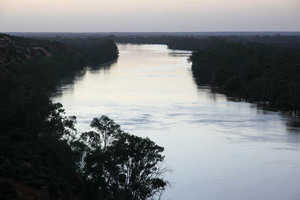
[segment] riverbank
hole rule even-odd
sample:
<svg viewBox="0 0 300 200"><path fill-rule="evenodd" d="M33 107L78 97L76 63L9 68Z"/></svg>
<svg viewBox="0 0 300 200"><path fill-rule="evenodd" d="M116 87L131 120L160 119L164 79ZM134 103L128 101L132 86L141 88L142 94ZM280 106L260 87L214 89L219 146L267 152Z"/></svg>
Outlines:
<svg viewBox="0 0 300 200"><path fill-rule="evenodd" d="M85 189L89 187L83 183L83 175L78 170L79 154L65 137L71 137L75 132L74 125L76 117L63 117L64 110L60 103L51 103L48 93L53 90L62 79L67 77L82 69L87 65L101 64L118 58L118 49L113 41L102 41L84 48L74 45L58 42L17 37L0 33L0 133L0 199L6 200L21 199L41 199L45 200L56 199L82 199Z"/></svg>
<svg viewBox="0 0 300 200"><path fill-rule="evenodd" d="M251 102L264 102L265 106L276 109L289 112L299 113L300 107L300 53L299 49L281 47L267 46L256 43L235 43L222 40L212 46L208 46L200 50L195 50L192 54L189 59L192 63L192 70L198 85L207 84L214 88L215 91L223 93L231 97Z"/></svg>

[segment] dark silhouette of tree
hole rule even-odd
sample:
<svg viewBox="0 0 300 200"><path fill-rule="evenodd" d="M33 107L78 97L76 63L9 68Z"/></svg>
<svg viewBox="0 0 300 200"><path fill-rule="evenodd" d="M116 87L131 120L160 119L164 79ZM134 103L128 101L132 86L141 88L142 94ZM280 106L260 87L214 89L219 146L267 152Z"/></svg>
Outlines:
<svg viewBox="0 0 300 200"><path fill-rule="evenodd" d="M103 144L103 148L106 148L107 145L113 141L111 141L109 140L116 138L114 137L122 132L120 129L120 125L116 124L114 121L107 117L107 116L104 115L99 118L94 118L91 123L90 126L96 129L101 136Z"/></svg>
<svg viewBox="0 0 300 200"><path fill-rule="evenodd" d="M81 134L81 139L88 147L86 150L84 157L84 166L83 171L86 177L87 184L99 189L99 193L98 194L100 198L109 199L117 199L140 200L153 198L164 190L167 185L167 181L162 178L166 170L160 166L164 159L164 155L161 155L164 149L156 144L148 138L142 138L128 134L121 130L120 126L106 116L101 116L103 117L93 119L91 126L95 128L98 132L89 132Z"/></svg>

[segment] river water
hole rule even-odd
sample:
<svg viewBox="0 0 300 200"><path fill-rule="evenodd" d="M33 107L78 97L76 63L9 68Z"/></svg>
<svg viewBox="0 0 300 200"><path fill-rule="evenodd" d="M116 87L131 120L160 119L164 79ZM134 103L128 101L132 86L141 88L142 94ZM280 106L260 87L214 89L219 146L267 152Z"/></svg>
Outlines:
<svg viewBox="0 0 300 200"><path fill-rule="evenodd" d="M77 115L77 129L84 131L89 130L89 124L93 117L108 116L121 126L124 131L143 137L148 137L159 145L164 147L165 163L172 171L166 175L172 186L166 189L162 197L163 200L264 200L300 200L300 131L286 125L292 119L279 113L258 109L254 104L228 101L224 95L218 94L212 94L208 88L197 86L193 79L190 65L187 61L190 51L169 50L165 45L127 45L119 44L120 57L115 63L96 69L89 68L80 75L76 76L72 83L62 85L59 91L53 95L53 101L62 103L68 115Z"/></svg>

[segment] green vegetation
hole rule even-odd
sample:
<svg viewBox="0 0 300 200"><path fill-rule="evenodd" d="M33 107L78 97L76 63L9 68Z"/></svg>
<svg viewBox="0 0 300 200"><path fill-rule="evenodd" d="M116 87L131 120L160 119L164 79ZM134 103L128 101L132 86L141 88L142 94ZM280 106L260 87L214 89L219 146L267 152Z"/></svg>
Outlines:
<svg viewBox="0 0 300 200"><path fill-rule="evenodd" d="M49 99L48 93L64 78L81 70L86 65L100 64L106 62L115 60L118 55L117 47L112 40L78 44L66 44L50 41L27 39L1 34L0 39L0 136L0 199L85 199L147 199L160 193L165 188L167 183L163 178L163 170L158 167L164 158L161 154L164 149L156 145L150 140L131 135L121 130L119 126L106 116L94 119L90 125L96 129L96 132L78 133L75 128L76 116L65 117L61 103L52 103Z"/></svg>
<svg viewBox="0 0 300 200"><path fill-rule="evenodd" d="M212 86L219 92L224 92L225 94L252 102L264 102L273 108L296 112L300 111L300 51L298 48L284 47L268 46L256 43L239 43L229 42L224 39L214 39L214 42L204 48L196 50L193 52L189 59L192 63L192 71L199 85L207 84Z"/></svg>

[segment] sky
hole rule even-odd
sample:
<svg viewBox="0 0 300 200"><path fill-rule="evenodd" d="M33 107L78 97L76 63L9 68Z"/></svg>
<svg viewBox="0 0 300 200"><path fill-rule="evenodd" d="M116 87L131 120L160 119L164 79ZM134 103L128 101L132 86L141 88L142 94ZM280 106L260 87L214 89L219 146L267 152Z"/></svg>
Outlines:
<svg viewBox="0 0 300 200"><path fill-rule="evenodd" d="M252 31L300 31L300 0L0 0L0 32L194 32Z"/></svg>

